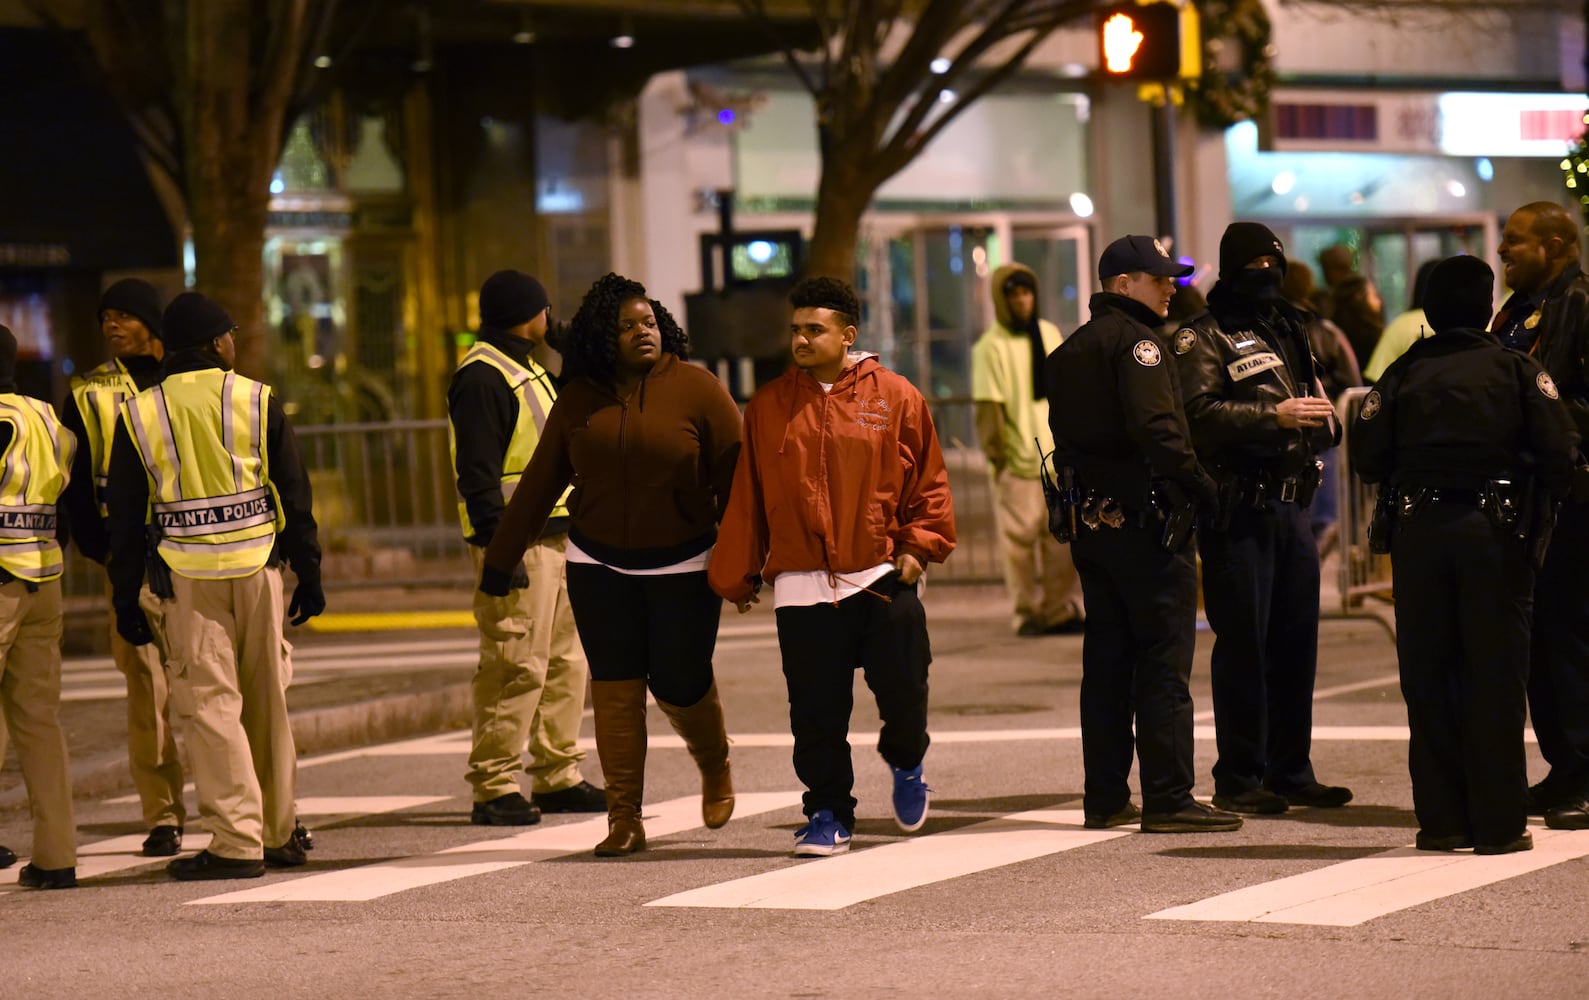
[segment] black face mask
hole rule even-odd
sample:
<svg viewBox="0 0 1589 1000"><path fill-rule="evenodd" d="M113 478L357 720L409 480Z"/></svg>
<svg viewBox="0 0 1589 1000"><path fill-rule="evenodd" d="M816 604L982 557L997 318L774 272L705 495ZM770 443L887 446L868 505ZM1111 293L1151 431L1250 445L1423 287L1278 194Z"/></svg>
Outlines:
<svg viewBox="0 0 1589 1000"><path fill-rule="evenodd" d="M1242 300L1255 303L1276 303L1282 299L1282 288L1284 273L1280 268L1253 268L1244 269L1228 279L1237 297Z"/></svg>

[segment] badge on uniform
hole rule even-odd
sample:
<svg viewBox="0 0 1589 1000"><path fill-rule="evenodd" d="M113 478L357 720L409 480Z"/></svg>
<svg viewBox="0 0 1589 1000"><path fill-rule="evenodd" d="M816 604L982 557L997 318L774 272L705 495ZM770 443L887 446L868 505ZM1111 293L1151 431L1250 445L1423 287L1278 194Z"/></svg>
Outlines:
<svg viewBox="0 0 1589 1000"><path fill-rule="evenodd" d="M1364 420L1371 420L1381 411L1382 399L1377 390L1371 390L1363 399L1359 413L1360 418Z"/></svg>
<svg viewBox="0 0 1589 1000"><path fill-rule="evenodd" d="M1549 398L1554 400L1559 399L1559 393L1557 388L1550 375L1544 371L1540 371L1536 378L1536 383L1542 394Z"/></svg>
<svg viewBox="0 0 1589 1000"><path fill-rule="evenodd" d="M1145 367L1157 366L1161 360L1161 353L1157 344L1150 340L1145 339L1136 343L1133 349L1134 357L1139 364Z"/></svg>
<svg viewBox="0 0 1589 1000"><path fill-rule="evenodd" d="M1526 318L1523 325L1525 329L1532 330L1536 328L1542 319L1543 310L1542 306Z"/></svg>
<svg viewBox="0 0 1589 1000"><path fill-rule="evenodd" d="M1183 355L1189 352L1195 344L1196 336L1195 331L1190 328L1183 328L1177 332L1174 341L1174 350L1177 355Z"/></svg>

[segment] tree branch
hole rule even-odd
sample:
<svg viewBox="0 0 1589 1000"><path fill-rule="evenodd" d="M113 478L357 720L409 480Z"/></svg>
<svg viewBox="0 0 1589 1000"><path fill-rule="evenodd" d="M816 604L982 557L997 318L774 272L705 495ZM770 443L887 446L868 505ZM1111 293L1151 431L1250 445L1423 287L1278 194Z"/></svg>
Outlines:
<svg viewBox="0 0 1589 1000"><path fill-rule="evenodd" d="M777 44L786 63L808 92L815 98L820 98L821 90L800 62L795 51L776 30L766 8L765 0L737 0L741 9L763 32L768 38ZM829 37L825 22L819 19L818 25L824 39L824 63L828 58ZM812 0L813 11L823 1Z"/></svg>

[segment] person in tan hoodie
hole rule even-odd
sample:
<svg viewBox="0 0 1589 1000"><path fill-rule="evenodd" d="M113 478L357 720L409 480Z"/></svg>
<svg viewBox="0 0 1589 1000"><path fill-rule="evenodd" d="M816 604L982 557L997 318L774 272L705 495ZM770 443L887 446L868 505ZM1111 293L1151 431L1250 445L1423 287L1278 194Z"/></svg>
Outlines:
<svg viewBox="0 0 1589 1000"><path fill-rule="evenodd" d="M852 288L830 277L804 280L792 292L791 346L795 367L757 392L745 412L745 441L709 573L713 590L747 612L764 580L773 583L779 641L789 697L795 771L807 788L802 804L809 822L796 833L795 856L827 856L847 851L855 822L854 777L848 735L856 667L863 670L884 721L877 748L892 772L895 821L907 833L924 825L930 792L921 772L927 747L927 673L931 656L919 585L925 565L945 560L955 546L954 514L943 457L925 399L905 378L882 367L872 353L852 353L859 306Z"/></svg>
<svg viewBox="0 0 1589 1000"><path fill-rule="evenodd" d="M711 664L723 602L708 585L706 569L732 479L742 437L739 410L725 387L706 369L685 363L689 342L668 312L638 282L610 273L593 284L570 323L565 362L576 375L565 385L546 418L539 442L485 552L479 589L496 597L506 597L528 544L539 535L569 484L566 564L568 599L591 672L597 748L607 787L609 834L594 850L599 857L626 856L647 846L640 817L647 746L646 693L648 688L701 769L704 825L718 829L730 819L734 804L725 722Z"/></svg>

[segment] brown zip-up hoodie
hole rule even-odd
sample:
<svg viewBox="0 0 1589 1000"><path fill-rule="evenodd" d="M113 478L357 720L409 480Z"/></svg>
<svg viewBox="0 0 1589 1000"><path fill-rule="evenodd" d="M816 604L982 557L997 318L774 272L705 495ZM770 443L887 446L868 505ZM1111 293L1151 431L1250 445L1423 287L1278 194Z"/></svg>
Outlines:
<svg viewBox="0 0 1589 1000"><path fill-rule="evenodd" d="M570 540L603 563L634 570L666 566L703 552L713 543L733 478L742 435L739 410L724 386L710 372L665 353L628 399L620 399L611 387L582 377L565 386L547 418L540 441L483 556L486 565L507 573L521 560L530 540L538 536L559 497L569 484Z"/></svg>

